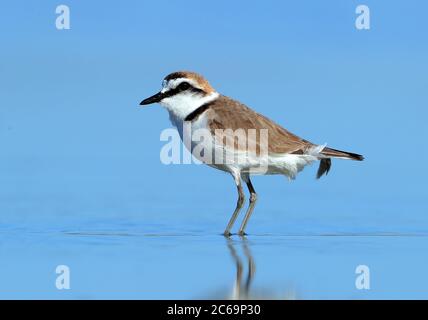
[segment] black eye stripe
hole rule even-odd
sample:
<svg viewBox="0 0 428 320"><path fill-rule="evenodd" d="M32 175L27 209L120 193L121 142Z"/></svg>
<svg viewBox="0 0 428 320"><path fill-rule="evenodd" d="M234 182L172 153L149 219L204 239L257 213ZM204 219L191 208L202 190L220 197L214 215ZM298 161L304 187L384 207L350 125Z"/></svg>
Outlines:
<svg viewBox="0 0 428 320"><path fill-rule="evenodd" d="M177 86L177 90L178 89L181 91L188 90L186 89L193 88L188 82L182 82Z"/></svg>
<svg viewBox="0 0 428 320"><path fill-rule="evenodd" d="M193 87L190 83L186 82L181 82L177 87L166 92L165 91L164 97L170 97L175 95L181 92L186 91L190 91L193 93L203 93L205 92L201 89Z"/></svg>
<svg viewBox="0 0 428 320"><path fill-rule="evenodd" d="M193 87L191 87L191 91L194 93L205 93L205 91L201 89Z"/></svg>

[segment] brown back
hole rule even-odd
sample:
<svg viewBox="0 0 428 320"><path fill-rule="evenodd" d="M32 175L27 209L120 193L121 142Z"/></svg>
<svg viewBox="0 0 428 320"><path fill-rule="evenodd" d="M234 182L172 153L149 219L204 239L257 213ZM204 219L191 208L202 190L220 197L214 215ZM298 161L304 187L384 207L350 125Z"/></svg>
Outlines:
<svg viewBox="0 0 428 320"><path fill-rule="evenodd" d="M257 133L257 148L256 153L260 153L259 136L260 129L268 129L268 150L269 154L288 154L290 153L303 154L306 150L314 145L308 141L304 140L283 128L266 117L254 111L243 104L224 96L221 96L210 104L207 114L209 119L209 128L214 135L216 129L233 129L231 130L244 129L246 133L248 129L256 129ZM239 147L235 142L235 148Z"/></svg>

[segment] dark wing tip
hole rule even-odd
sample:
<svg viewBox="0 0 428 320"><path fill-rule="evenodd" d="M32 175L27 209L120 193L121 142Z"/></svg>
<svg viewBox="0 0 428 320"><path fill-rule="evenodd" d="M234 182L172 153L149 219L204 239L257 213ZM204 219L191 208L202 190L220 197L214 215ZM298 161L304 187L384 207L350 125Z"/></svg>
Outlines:
<svg viewBox="0 0 428 320"><path fill-rule="evenodd" d="M361 161L365 160L365 157L361 155L357 154L356 156L356 160Z"/></svg>
<svg viewBox="0 0 428 320"><path fill-rule="evenodd" d="M349 157L350 159L358 161L362 161L364 160L364 156L363 156L359 154L349 152L345 152Z"/></svg>

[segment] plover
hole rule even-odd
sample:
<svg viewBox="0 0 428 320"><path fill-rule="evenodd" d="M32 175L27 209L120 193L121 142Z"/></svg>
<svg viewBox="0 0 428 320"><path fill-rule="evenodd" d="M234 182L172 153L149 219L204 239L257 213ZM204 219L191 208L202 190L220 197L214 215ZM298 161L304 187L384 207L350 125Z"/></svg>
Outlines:
<svg viewBox="0 0 428 320"><path fill-rule="evenodd" d="M245 235L246 226L253 211L257 199L257 195L250 179L250 175L258 175L281 174L293 179L307 165L315 161L320 161L317 178L329 172L331 165L331 158L350 159L360 161L364 159L362 155L330 148L325 145L318 145L301 138L243 104L217 92L204 77L196 73L187 71L178 71L170 74L164 78L161 91L154 95L142 101L140 105L159 103L167 109L171 122L178 130L183 141L190 139L191 143L186 145L191 152L197 144L189 136L192 131L203 129L207 131L210 138L199 141L199 145L203 145L203 152L199 152L197 158L212 167L228 172L233 176L238 192L238 202L224 232L224 236L230 236L232 228L245 201L242 182L245 182L250 194L249 205L237 235ZM209 151L214 153L219 150L226 155L226 161L212 161L204 155ZM242 145L235 134L239 131L247 135L247 142ZM251 130L256 132L255 138L249 138ZM265 133L265 143L261 143L262 133ZM227 154L233 155L227 159Z"/></svg>

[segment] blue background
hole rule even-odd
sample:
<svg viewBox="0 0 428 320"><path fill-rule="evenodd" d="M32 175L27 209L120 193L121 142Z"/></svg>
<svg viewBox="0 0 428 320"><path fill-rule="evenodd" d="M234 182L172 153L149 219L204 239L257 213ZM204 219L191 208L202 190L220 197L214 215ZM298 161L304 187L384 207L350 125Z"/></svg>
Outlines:
<svg viewBox="0 0 428 320"><path fill-rule="evenodd" d="M157 105L140 109L138 102L159 90L163 76L184 68L203 74L219 92L239 100L308 140L365 155L365 162L335 161L329 175L316 182L316 166L309 167L291 183L281 176L253 178L260 199L248 227L250 245L257 262L257 285L281 292L292 283L301 298L427 297L426 250L428 232L426 123L428 100L428 32L427 5L425 1L364 1L371 9L371 30L358 31L354 26L358 1L321 1L206 2L196 1L122 1L119 5L104 1L65 1L71 11L71 30L58 31L55 27L57 1L4 1L0 2L0 193L0 297L167 298L202 298L217 287L233 283L234 271L225 240L220 236L237 201L232 177L201 165L163 165L159 159L161 130L170 127L167 112ZM355 290L355 265L369 264L378 278L369 293ZM55 270L56 264L68 264L73 271L72 290L65 292L54 289ZM239 249L243 241L236 237L232 243ZM397 281L397 267L404 276Z"/></svg>

